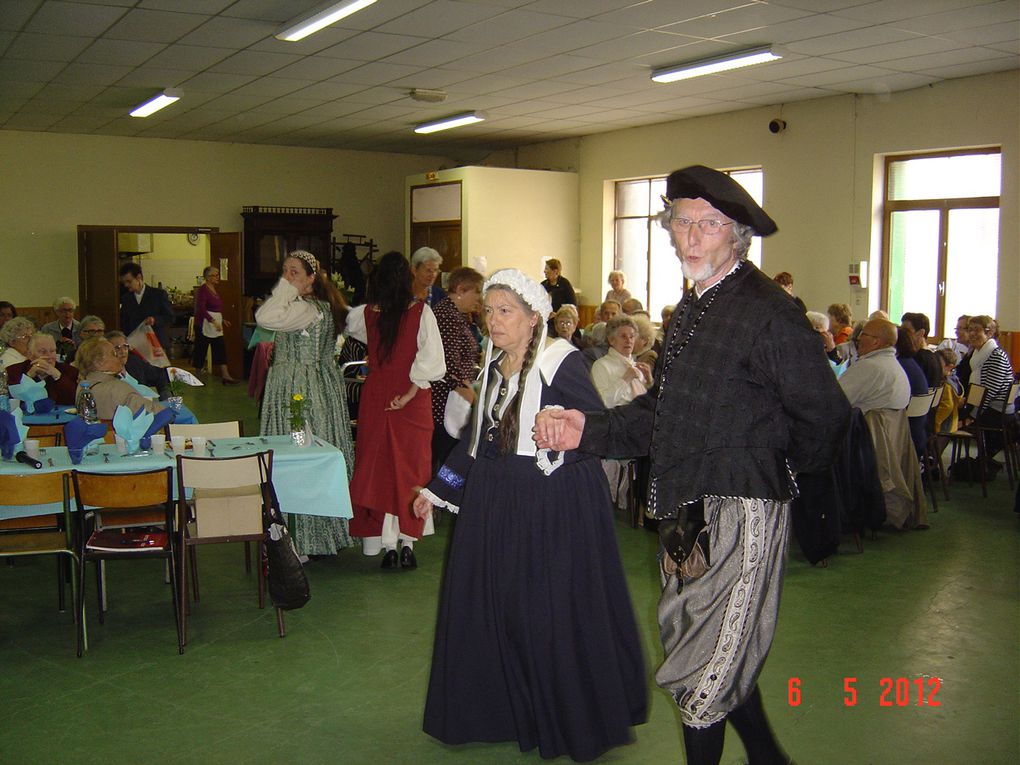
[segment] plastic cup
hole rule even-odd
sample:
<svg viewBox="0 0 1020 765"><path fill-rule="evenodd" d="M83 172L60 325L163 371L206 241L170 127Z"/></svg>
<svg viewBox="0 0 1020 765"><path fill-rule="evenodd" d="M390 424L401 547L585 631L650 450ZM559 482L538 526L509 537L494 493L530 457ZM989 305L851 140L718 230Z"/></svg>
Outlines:
<svg viewBox="0 0 1020 765"><path fill-rule="evenodd" d="M171 436L171 443L172 449L175 454L183 453L185 449L185 436Z"/></svg>
<svg viewBox="0 0 1020 765"><path fill-rule="evenodd" d="M24 442L26 454L33 459L38 459L40 454L40 441L37 439L26 439Z"/></svg>
<svg viewBox="0 0 1020 765"><path fill-rule="evenodd" d="M123 455L127 453L127 443L125 439L120 436L115 436L116 446L117 450L119 454Z"/></svg>
<svg viewBox="0 0 1020 765"><path fill-rule="evenodd" d="M192 436L193 455L198 457L205 456L206 452L206 438L199 436Z"/></svg>
<svg viewBox="0 0 1020 765"><path fill-rule="evenodd" d="M166 443L166 436L163 434L155 434L150 437L151 450L156 453L162 453L165 451Z"/></svg>

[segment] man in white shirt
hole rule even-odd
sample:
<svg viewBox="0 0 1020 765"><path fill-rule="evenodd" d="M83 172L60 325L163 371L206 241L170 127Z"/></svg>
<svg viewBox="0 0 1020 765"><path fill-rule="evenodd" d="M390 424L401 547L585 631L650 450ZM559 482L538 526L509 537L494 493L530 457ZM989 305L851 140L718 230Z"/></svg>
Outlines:
<svg viewBox="0 0 1020 765"><path fill-rule="evenodd" d="M897 327L885 319L872 319L865 324L859 336L858 345L859 358L839 379L839 383L851 405L866 413L874 409L905 409L910 399L910 385L906 374L897 359L894 346L897 338Z"/></svg>

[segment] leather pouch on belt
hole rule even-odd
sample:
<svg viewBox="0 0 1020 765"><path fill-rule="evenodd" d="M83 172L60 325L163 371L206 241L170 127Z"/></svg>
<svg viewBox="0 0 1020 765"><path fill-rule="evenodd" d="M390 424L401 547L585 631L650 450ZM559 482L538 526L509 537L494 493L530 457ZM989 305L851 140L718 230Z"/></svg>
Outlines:
<svg viewBox="0 0 1020 765"><path fill-rule="evenodd" d="M682 588L684 579L693 579L702 576L711 566L709 547L709 531L704 516L704 505L702 500L680 507L677 519L666 519L660 522L658 529L661 543L666 554L663 560L663 569L668 576L680 571L677 580L678 593Z"/></svg>

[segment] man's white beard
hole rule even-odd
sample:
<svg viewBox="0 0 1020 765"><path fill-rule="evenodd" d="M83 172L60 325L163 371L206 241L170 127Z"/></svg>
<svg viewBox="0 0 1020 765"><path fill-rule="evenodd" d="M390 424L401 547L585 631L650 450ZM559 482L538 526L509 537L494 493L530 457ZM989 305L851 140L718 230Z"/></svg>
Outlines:
<svg viewBox="0 0 1020 765"><path fill-rule="evenodd" d="M703 262L700 267L696 268L681 258L681 263L682 271L686 279L693 281L697 284L702 283L713 277L717 273L717 269L708 261Z"/></svg>

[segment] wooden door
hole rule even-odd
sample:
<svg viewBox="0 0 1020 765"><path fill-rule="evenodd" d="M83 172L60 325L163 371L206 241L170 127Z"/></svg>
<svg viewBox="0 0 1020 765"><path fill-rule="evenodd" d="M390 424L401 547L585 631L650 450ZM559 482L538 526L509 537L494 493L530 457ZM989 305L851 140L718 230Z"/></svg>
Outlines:
<svg viewBox="0 0 1020 765"><path fill-rule="evenodd" d="M107 329L119 328L120 287L118 277L117 230L110 228L94 229L79 227L78 233L79 279L79 317L90 314L98 316L104 320Z"/></svg>
<svg viewBox="0 0 1020 765"><path fill-rule="evenodd" d="M417 222L411 224L411 250L408 257L421 246L429 246L436 250L442 257L441 271L447 273L463 265L462 254L462 225L459 221L425 222Z"/></svg>
<svg viewBox="0 0 1020 765"><path fill-rule="evenodd" d="M244 375L243 370L244 348L242 333L244 321L242 287L243 283L242 260L242 237L240 232L208 233L210 245L210 264L218 268L220 272L220 281L217 290L223 301L223 317L231 325L224 327L224 339L227 355L227 363L231 376L236 379L242 379Z"/></svg>

